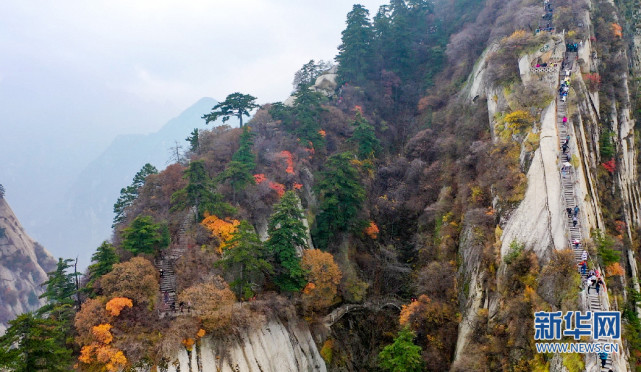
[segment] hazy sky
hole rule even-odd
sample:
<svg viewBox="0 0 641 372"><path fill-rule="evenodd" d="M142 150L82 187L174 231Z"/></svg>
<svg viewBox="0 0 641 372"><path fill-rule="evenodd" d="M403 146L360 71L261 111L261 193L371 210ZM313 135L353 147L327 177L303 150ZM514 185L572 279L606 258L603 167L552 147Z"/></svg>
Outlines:
<svg viewBox="0 0 641 372"><path fill-rule="evenodd" d="M0 181L7 189L7 199L31 235L38 237L38 228L47 213L54 218L55 205L84 167L99 155L118 134L152 132L205 95L222 101L227 94L238 91L255 95L260 103L284 100L290 92L294 72L310 59L334 59L347 14L354 2L345 0L283 0L137 1L133 0L85 1L0 1ZM360 1L373 15L384 0Z"/></svg>
<svg viewBox="0 0 641 372"><path fill-rule="evenodd" d="M155 1L5 1L0 3L0 90L11 89L11 105L22 109L31 106L40 120L68 121L81 116L86 124L110 126L108 132L142 132L156 129L161 125L160 118L168 119L203 96L221 99L233 91L247 92L257 96L260 102L283 100L290 91L293 72L310 59L329 59L334 58L347 13L353 2L345 0L313 1L297 0ZM369 0L360 2L374 12L384 1Z"/></svg>

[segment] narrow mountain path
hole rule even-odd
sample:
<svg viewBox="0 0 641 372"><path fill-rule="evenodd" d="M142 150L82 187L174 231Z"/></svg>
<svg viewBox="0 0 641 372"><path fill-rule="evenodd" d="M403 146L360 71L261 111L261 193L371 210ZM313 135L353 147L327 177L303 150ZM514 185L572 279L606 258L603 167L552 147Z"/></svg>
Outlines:
<svg viewBox="0 0 641 372"><path fill-rule="evenodd" d="M175 265L176 261L186 252L189 246L189 239L187 235L187 231L193 219L193 211L191 208L186 214L182 222L177 235L177 240L176 244L172 244L168 250L155 260L155 265L160 274L160 293L163 304L162 313L175 312L178 310L177 305L176 280Z"/></svg>
<svg viewBox="0 0 641 372"><path fill-rule="evenodd" d="M577 176L574 165L561 171L561 181L564 206L573 210L579 204L576 195ZM560 147L574 134L571 127L572 123L568 115L567 102L560 99L558 92L556 93L557 109L557 128L559 133ZM572 215L566 215L566 219L568 234L568 244L573 251L575 260L578 268L582 259L583 247L577 247L572 243L577 240L584 244L580 219L577 215L578 224L574 226ZM598 295L595 288L587 288L587 311L609 311L609 305L607 289L603 287ZM562 81L568 76L571 80L572 73L575 69L576 52L565 52L565 69L560 72L560 80ZM561 154L560 165L563 169L563 164L571 163L572 153L578 151L575 148L569 147L565 154ZM613 368L612 354L610 353L606 362L605 367L601 368L601 362L596 355L598 371L608 371ZM591 342L604 343L608 343L613 341L609 338L600 338ZM582 282L585 282L587 275L582 275ZM581 159L581 157L576 154L575 159ZM568 118L564 124L563 120L564 118Z"/></svg>

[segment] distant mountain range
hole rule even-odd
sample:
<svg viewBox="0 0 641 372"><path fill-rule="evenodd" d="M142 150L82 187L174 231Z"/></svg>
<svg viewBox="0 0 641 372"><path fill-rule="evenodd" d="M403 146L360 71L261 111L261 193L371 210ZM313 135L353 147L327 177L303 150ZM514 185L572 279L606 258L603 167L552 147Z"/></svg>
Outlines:
<svg viewBox="0 0 641 372"><path fill-rule="evenodd" d="M91 255L99 244L104 240L110 238L113 215L113 205L120 194L120 189L130 184L134 175L146 163L150 163L160 170L164 169L172 159L171 148L177 144L187 150L189 146L185 140L194 128L212 128L211 124L206 126L201 116L209 112L218 102L211 98L202 98L175 118L171 120L156 133L123 135L116 137L104 152L94 160L82 171L64 197L57 211L57 215L52 217L40 233L42 242L49 251L71 258L79 257L79 267L85 267L89 264ZM231 120L226 122L233 126L238 126L237 121ZM221 124L218 120L213 126Z"/></svg>

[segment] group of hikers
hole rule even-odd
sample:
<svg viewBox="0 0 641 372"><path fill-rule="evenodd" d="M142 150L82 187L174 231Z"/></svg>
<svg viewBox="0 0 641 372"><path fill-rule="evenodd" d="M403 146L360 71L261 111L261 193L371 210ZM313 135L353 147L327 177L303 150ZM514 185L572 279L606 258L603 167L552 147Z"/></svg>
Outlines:
<svg viewBox="0 0 641 372"><path fill-rule="evenodd" d="M175 301L170 299L170 296L168 291L164 291L163 294L163 303L165 307L170 309L172 312L177 310L176 309L176 303ZM178 303L178 310L182 313L186 308L187 312L191 312L191 301L186 304L182 301Z"/></svg>
<svg viewBox="0 0 641 372"><path fill-rule="evenodd" d="M600 289L606 287L599 269L590 269L588 272L588 253L584 248L581 253L580 262L578 266L582 277L586 277L584 284L587 288L587 293L590 294L590 290L594 288L598 297L600 294ZM570 144L570 135L567 135L565 139L561 141L562 158L561 156L562 166L561 171L564 178L572 166L570 162L570 155L568 152ZM565 77L562 81L559 90L561 101L565 102L570 86L570 70L565 71ZM578 223L578 216L580 209L578 205L575 205L574 208L566 207L567 217L572 219L572 226L576 227ZM605 368L609 356L607 352L599 352L598 356L601 362L601 367ZM578 51L578 44L566 44L567 52ZM574 239L571 244L575 250L581 249L581 243L578 239ZM568 121L567 117L563 115L562 122L563 126L567 125ZM546 7L550 0L545 0ZM614 372L611 368L608 372Z"/></svg>
<svg viewBox="0 0 641 372"><path fill-rule="evenodd" d="M543 14L542 19L548 21L545 27L540 27L536 29L535 33L538 33L544 31L553 31L554 27L549 22L551 22L553 17L553 8L549 0L545 0L544 3L544 9L545 13Z"/></svg>
<svg viewBox="0 0 641 372"><path fill-rule="evenodd" d="M570 70L566 71L566 76L562 82L560 87L559 90L560 97L563 102L565 102L567 96L569 91L570 86L570 82L569 71Z"/></svg>

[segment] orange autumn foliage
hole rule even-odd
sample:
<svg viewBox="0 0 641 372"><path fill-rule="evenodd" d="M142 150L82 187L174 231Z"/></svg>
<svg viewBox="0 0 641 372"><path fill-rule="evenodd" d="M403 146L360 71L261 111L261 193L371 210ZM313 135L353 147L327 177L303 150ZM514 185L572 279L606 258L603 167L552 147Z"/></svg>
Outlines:
<svg viewBox="0 0 641 372"><path fill-rule="evenodd" d="M611 27L614 35L618 37L622 37L622 27L616 23L612 23Z"/></svg>
<svg viewBox="0 0 641 372"><path fill-rule="evenodd" d="M626 273L625 272L621 265L617 262L611 264L606 267L606 275L607 277L618 276L622 276Z"/></svg>
<svg viewBox="0 0 641 372"><path fill-rule="evenodd" d="M282 184L275 182L270 181L269 184L269 186L270 188L278 193L279 197L281 197L284 195L285 191L285 186Z"/></svg>
<svg viewBox="0 0 641 372"><path fill-rule="evenodd" d="M326 137L326 131L325 131L321 129L321 130L318 131L318 132L322 137Z"/></svg>
<svg viewBox="0 0 641 372"><path fill-rule="evenodd" d="M308 282L307 286L303 289L302 299L305 307L315 310L326 308L333 304L337 291L337 287L340 282L342 277L342 273L338 266L334 261L332 254L316 249L304 250L301 265L302 269L307 273L306 278Z"/></svg>
<svg viewBox="0 0 641 372"><path fill-rule="evenodd" d="M294 174L293 165L293 157L291 153L291 152L285 150L280 152L280 156L285 158L287 166L286 168L286 172L290 174Z"/></svg>
<svg viewBox="0 0 641 372"><path fill-rule="evenodd" d="M96 340L97 340L102 343L107 345L111 343L113 339L113 337L110 331L110 329L113 327L109 324L101 324L92 328L92 333Z"/></svg>
<svg viewBox="0 0 641 372"><path fill-rule="evenodd" d="M293 187L295 190L299 190L301 189L303 185L299 183L295 183L294 182Z"/></svg>
<svg viewBox="0 0 641 372"><path fill-rule="evenodd" d="M362 108L361 106L357 105L354 106L354 111L357 111L362 114L363 113Z"/></svg>
<svg viewBox="0 0 641 372"><path fill-rule="evenodd" d="M240 223L238 220L225 220L221 219L214 215L210 215L206 213L205 218L200 224L205 227L211 231L213 235L214 235L219 239L221 243L218 249L220 254L225 247L227 243L232 237Z"/></svg>
<svg viewBox="0 0 641 372"><path fill-rule="evenodd" d="M94 340L91 344L83 346L78 360L82 363L89 365L90 370L95 370L113 372L122 370L127 364L127 359L122 351L109 345L113 341L113 337L110 331L112 327L110 324L101 324L92 328L92 335Z"/></svg>
<svg viewBox="0 0 641 372"><path fill-rule="evenodd" d="M110 312L111 316L118 316L121 312L124 307L132 308L133 304L131 299L124 297L117 297L112 299L106 304L105 309Z"/></svg>
<svg viewBox="0 0 641 372"><path fill-rule="evenodd" d="M399 318L399 323L403 326L409 326L412 330L425 329L432 329L440 326L455 319L456 315L455 309L450 306L450 305L433 301L427 295L421 295L416 301L412 302L408 305L403 305Z"/></svg>
<svg viewBox="0 0 641 372"><path fill-rule="evenodd" d="M183 346L189 351L191 351L195 342L194 339L190 338L186 338L188 339L183 339L182 342Z"/></svg>
<svg viewBox="0 0 641 372"><path fill-rule="evenodd" d="M205 336L206 332L205 330L201 328L201 330L200 328L196 335L199 338L201 338Z"/></svg>
<svg viewBox="0 0 641 372"><path fill-rule="evenodd" d="M257 174L253 175L256 184L259 184L263 182L267 179L265 175L266 174Z"/></svg>
<svg viewBox="0 0 641 372"><path fill-rule="evenodd" d="M379 229L377 225L376 225L374 221L370 221L370 223L368 227L364 229L364 233L372 239L377 239L378 233L379 233Z"/></svg>

